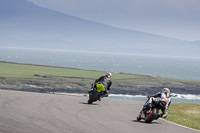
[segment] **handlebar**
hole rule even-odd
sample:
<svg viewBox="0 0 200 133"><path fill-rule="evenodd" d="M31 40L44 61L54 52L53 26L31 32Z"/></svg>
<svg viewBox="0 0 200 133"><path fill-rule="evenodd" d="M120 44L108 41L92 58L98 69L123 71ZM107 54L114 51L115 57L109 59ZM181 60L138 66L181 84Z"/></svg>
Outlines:
<svg viewBox="0 0 200 133"><path fill-rule="evenodd" d="M154 97L156 96L147 96L147 98Z"/></svg>

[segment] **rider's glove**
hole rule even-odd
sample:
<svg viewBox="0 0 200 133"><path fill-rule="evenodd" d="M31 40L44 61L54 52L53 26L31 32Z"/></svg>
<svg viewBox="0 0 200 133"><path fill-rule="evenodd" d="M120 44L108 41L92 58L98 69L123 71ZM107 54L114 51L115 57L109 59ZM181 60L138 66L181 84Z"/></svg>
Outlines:
<svg viewBox="0 0 200 133"><path fill-rule="evenodd" d="M166 106L167 103L165 101L161 101L160 104L162 106Z"/></svg>

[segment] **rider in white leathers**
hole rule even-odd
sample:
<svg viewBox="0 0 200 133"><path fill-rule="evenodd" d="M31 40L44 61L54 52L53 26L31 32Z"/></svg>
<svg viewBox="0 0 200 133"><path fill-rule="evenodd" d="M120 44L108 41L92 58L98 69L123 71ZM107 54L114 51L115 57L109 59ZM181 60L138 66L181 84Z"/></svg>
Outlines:
<svg viewBox="0 0 200 133"><path fill-rule="evenodd" d="M163 106L163 108L161 108L162 112L163 113L159 115L158 118L160 117L165 118L167 117L168 113L168 108L171 102L170 95L170 90L167 88L165 88L161 91L163 92L159 92L154 96L152 97L154 98L150 98L149 101L148 101L145 103L142 111L144 112L151 108L152 104L151 106L152 100L156 102L159 102L160 100L160 104L164 105Z"/></svg>

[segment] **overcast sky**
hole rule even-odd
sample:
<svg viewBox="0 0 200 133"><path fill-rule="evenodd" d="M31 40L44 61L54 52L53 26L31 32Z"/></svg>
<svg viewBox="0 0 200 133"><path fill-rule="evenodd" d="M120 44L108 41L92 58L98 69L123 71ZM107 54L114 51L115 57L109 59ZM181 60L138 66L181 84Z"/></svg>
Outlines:
<svg viewBox="0 0 200 133"><path fill-rule="evenodd" d="M40 6L59 11L60 12L75 16L89 20L95 21L110 25L116 27L135 30L165 36L179 39L184 40L200 40L200 0L27 0L31 1Z"/></svg>

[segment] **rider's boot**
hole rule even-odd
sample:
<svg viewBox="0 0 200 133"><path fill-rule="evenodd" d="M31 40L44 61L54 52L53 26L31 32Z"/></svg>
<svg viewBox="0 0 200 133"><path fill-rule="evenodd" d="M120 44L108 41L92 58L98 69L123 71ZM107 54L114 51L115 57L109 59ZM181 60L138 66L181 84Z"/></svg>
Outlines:
<svg viewBox="0 0 200 133"><path fill-rule="evenodd" d="M108 97L108 91L106 91L108 90L104 91L102 97Z"/></svg>

